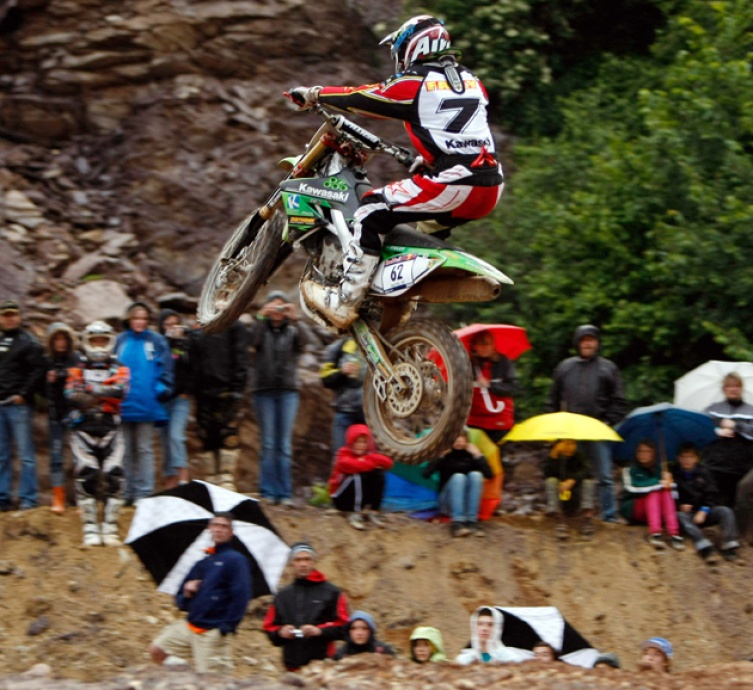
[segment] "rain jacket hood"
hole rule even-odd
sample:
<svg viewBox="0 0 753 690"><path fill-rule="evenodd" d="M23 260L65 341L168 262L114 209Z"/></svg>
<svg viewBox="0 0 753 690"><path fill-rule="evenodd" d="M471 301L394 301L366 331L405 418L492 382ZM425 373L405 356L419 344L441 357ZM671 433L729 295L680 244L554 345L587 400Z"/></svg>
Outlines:
<svg viewBox="0 0 753 690"><path fill-rule="evenodd" d="M434 662L443 661L447 659L444 648L441 632L435 627L421 626L414 629L410 636L411 646L411 657L415 660L412 649L414 640L427 640L430 644L432 648L432 654L429 659L429 662Z"/></svg>
<svg viewBox="0 0 753 690"><path fill-rule="evenodd" d="M369 441L369 447L373 446L373 438L369 428L363 424L354 424L349 427L346 432L346 446L352 447L357 439L362 436L366 436Z"/></svg>
<svg viewBox="0 0 753 690"><path fill-rule="evenodd" d="M584 337L591 336L601 342L601 336L599 328L590 324L577 326L573 336L573 345L576 351L579 353L579 346L580 342Z"/></svg>
<svg viewBox="0 0 753 690"><path fill-rule="evenodd" d="M524 655L504 645L501 639L504 621L504 616L498 608L489 606L481 606L471 616L470 622L471 638L471 646L463 649L456 659L457 663L466 664L483 661L483 652L478 634L477 621L482 612L490 611L493 621L493 631L487 644L485 652L491 656L490 662L517 662L532 658L532 654Z"/></svg>
<svg viewBox="0 0 753 690"><path fill-rule="evenodd" d="M52 343L55 336L62 333L68 338L68 348L65 354L69 356L73 354L77 348L78 344L77 336L74 330L69 326L62 322L54 322L48 326L45 336L45 346L47 354L54 357L55 353Z"/></svg>
<svg viewBox="0 0 753 690"><path fill-rule="evenodd" d="M158 326L159 332L163 335L165 335L164 323L167 318L171 316L176 316L180 317L180 314L176 311L172 309L167 308L160 311L158 317Z"/></svg>

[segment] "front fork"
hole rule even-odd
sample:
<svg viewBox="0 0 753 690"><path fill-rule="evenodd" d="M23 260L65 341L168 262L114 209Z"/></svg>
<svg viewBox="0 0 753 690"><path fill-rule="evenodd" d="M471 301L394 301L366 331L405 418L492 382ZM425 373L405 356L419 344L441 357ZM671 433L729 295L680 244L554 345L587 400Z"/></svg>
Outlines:
<svg viewBox="0 0 753 690"><path fill-rule="evenodd" d="M351 325L351 332L373 372L373 384L377 395L383 403L387 398L388 392L393 391L399 394L404 391L405 386L395 370L389 356L385 350L377 334L364 319L360 318Z"/></svg>

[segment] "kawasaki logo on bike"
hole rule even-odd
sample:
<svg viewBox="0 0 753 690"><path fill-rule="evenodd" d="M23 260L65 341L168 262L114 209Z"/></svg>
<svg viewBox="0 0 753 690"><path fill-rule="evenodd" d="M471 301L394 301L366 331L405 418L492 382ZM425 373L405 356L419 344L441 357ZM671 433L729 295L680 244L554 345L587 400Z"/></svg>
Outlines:
<svg viewBox="0 0 753 690"><path fill-rule="evenodd" d="M330 191L317 188L304 183L301 183L298 188L297 191L303 194L345 203L349 198L349 193L341 191ZM343 185L343 188L347 189L347 185ZM327 180L324 184L326 185L330 180Z"/></svg>
<svg viewBox="0 0 753 690"><path fill-rule="evenodd" d="M348 191L348 186L346 182L335 177L331 177L323 182L323 187L340 191Z"/></svg>

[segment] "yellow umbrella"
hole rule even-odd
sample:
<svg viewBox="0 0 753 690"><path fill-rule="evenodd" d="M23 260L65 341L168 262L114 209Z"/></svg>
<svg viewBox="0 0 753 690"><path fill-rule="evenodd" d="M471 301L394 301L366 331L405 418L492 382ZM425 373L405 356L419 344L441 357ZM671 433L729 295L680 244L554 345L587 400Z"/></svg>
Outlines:
<svg viewBox="0 0 753 690"><path fill-rule="evenodd" d="M515 441L552 441L560 439L570 439L584 441L622 441L621 437L608 425L590 416L565 412L558 412L535 416L514 426L511 430L500 442Z"/></svg>

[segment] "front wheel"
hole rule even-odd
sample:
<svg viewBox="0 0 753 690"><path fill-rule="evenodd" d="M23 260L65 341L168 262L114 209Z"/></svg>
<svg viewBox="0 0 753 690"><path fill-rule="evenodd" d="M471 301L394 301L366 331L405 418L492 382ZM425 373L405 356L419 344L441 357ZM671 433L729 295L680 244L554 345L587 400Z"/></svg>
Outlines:
<svg viewBox="0 0 753 690"><path fill-rule="evenodd" d="M259 289L277 267L279 256L286 256L287 245L282 238L286 220L284 214L276 213L270 220L262 221L255 212L243 221L225 245L206 278L200 298L197 313L198 321L205 332L210 333L220 332L236 321L245 310Z"/></svg>
<svg viewBox="0 0 753 690"><path fill-rule="evenodd" d="M394 460L409 464L415 464L437 457L451 446L464 427L470 409L473 383L472 370L468 354L462 344L444 324L433 319L416 319L389 332L386 337L390 345L387 349L393 365L403 385L402 389L389 385L384 386L370 369L366 377L364 393L364 410L366 421L380 450Z"/></svg>

